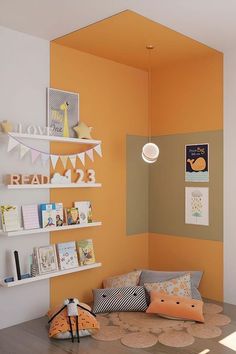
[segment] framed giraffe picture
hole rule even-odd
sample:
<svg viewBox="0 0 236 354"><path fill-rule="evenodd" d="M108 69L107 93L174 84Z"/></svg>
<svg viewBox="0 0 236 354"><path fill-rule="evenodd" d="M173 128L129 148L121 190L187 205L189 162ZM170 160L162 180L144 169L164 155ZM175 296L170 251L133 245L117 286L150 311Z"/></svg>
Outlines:
<svg viewBox="0 0 236 354"><path fill-rule="evenodd" d="M53 88L47 88L47 125L50 129L51 135L55 136L68 137L76 137L76 132L72 129L78 124L79 120L79 94L77 93L65 91Z"/></svg>

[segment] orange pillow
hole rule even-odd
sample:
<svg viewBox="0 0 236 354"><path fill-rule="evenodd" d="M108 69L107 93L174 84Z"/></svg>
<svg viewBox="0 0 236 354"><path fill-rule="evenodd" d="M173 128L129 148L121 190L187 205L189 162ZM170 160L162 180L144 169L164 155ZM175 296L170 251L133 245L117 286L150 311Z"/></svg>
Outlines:
<svg viewBox="0 0 236 354"><path fill-rule="evenodd" d="M170 316L176 318L188 320L193 320L199 322L204 322L203 311L203 302L199 300L192 299L187 297L180 296L166 295L153 290L150 292L151 298L151 303L145 313L155 313L161 315Z"/></svg>

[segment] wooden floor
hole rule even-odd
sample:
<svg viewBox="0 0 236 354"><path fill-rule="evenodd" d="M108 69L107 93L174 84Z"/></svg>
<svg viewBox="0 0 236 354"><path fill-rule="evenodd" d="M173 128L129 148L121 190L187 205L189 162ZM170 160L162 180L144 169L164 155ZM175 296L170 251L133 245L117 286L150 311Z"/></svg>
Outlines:
<svg viewBox="0 0 236 354"><path fill-rule="evenodd" d="M202 353L217 354L232 354L236 352L220 344L219 341L230 334L236 331L236 306L224 304L224 314L231 316L232 322L225 327L221 327L223 333L221 336L215 339L209 339L205 340L196 338L194 344L185 348L179 348L181 349L167 347L159 343L153 347L144 350L127 348L118 341L106 342L96 341L88 337L81 338L81 343L73 343L69 340L51 340L48 338L47 325L47 318L44 317L17 325L6 329L0 330L0 354L86 354L158 354L178 354L182 353L189 354L198 354ZM208 348L208 352L204 351Z"/></svg>

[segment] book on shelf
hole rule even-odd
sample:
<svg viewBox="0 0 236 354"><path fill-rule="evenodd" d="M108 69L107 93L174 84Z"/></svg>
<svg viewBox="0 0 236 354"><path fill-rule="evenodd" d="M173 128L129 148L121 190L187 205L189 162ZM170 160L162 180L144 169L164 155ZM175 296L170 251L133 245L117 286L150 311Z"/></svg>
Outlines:
<svg viewBox="0 0 236 354"><path fill-rule="evenodd" d="M18 207L14 205L2 205L0 206L1 214L1 219L3 231L7 231L5 232L11 231L21 230L20 224L20 220L19 216Z"/></svg>
<svg viewBox="0 0 236 354"><path fill-rule="evenodd" d="M71 242L58 243L56 246L57 250L58 260L59 266L61 270L69 269L74 268L79 266L78 261L78 259L76 247L76 243L75 241L71 241Z"/></svg>
<svg viewBox="0 0 236 354"><path fill-rule="evenodd" d="M40 228L39 220L38 205L36 204L32 204L34 205L24 205L23 204L22 209L23 225L25 230L33 229L37 229Z"/></svg>
<svg viewBox="0 0 236 354"><path fill-rule="evenodd" d="M44 203L45 204L40 204L39 207L40 212L41 224L42 228L51 227L55 227L56 225L56 207L55 203L48 204Z"/></svg>
<svg viewBox="0 0 236 354"><path fill-rule="evenodd" d="M87 223L92 223L92 209L91 202L89 201L76 201L75 203L74 201L74 206L78 209L79 215L80 224Z"/></svg>
<svg viewBox="0 0 236 354"><path fill-rule="evenodd" d="M79 224L80 222L79 217L78 208L73 207L71 208L65 208L65 213L67 225L72 225Z"/></svg>
<svg viewBox="0 0 236 354"><path fill-rule="evenodd" d="M81 266L95 263L95 257L93 243L92 239L86 239L78 241L77 240L77 245L79 257L79 262Z"/></svg>
<svg viewBox="0 0 236 354"><path fill-rule="evenodd" d="M58 271L58 266L56 250L54 243L53 245L43 246L39 246L41 247L34 248L34 253L36 254L38 267L38 272L40 275L52 272Z"/></svg>
<svg viewBox="0 0 236 354"><path fill-rule="evenodd" d="M64 224L64 216L63 203L55 203L56 211L56 226L59 227L63 226Z"/></svg>

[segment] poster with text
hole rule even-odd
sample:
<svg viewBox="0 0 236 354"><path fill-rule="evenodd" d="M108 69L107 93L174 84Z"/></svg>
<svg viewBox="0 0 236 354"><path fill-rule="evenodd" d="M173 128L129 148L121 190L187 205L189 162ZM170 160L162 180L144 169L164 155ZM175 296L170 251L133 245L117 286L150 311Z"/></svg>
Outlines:
<svg viewBox="0 0 236 354"><path fill-rule="evenodd" d="M185 190L185 224L203 225L208 226L209 224L209 191L208 187L186 187Z"/></svg>
<svg viewBox="0 0 236 354"><path fill-rule="evenodd" d="M51 135L55 136L66 137L70 137L75 138L76 134L73 128L78 125L79 119L79 94L71 92L64 91L52 88L47 88L47 126L50 126Z"/></svg>
<svg viewBox="0 0 236 354"><path fill-rule="evenodd" d="M209 144L205 143L207 144L196 144L186 145L185 148L185 181L188 182L209 182Z"/></svg>

